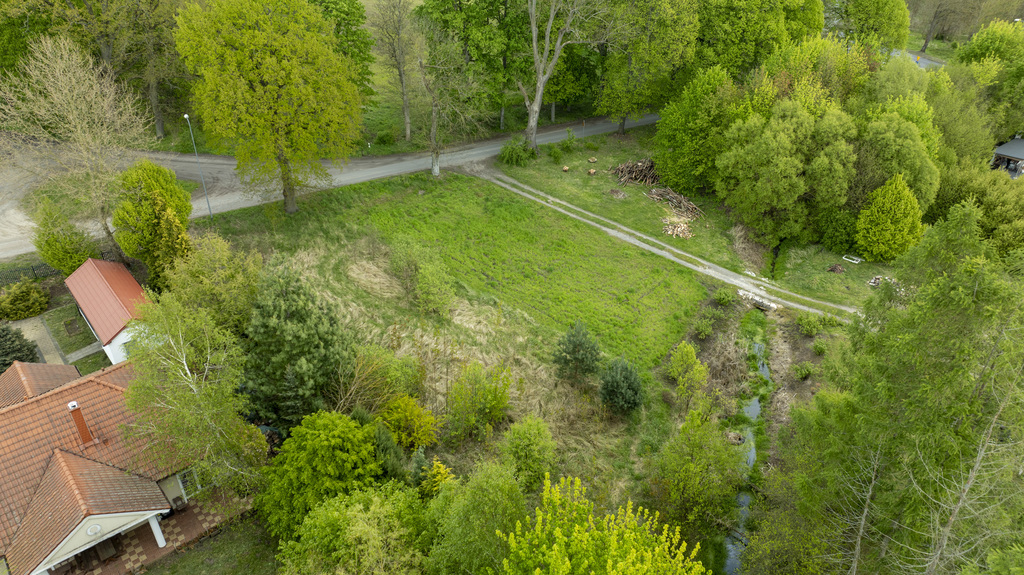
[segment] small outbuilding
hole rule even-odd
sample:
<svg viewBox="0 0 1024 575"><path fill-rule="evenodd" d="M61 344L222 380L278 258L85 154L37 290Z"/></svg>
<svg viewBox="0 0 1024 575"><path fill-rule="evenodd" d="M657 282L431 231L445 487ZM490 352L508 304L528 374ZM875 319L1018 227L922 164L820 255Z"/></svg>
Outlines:
<svg viewBox="0 0 1024 575"><path fill-rule="evenodd" d="M130 339L130 333L126 328L130 320L138 317L136 305L146 300L144 291L125 266L119 263L90 258L64 281L65 282L89 326L102 345L105 352L112 364L117 364L127 359L128 355L125 345Z"/></svg>
<svg viewBox="0 0 1024 575"><path fill-rule="evenodd" d="M1011 177L1015 179L1024 173L1024 139L1017 137L1007 142L996 148L992 162L993 169L1006 169L1011 175Z"/></svg>

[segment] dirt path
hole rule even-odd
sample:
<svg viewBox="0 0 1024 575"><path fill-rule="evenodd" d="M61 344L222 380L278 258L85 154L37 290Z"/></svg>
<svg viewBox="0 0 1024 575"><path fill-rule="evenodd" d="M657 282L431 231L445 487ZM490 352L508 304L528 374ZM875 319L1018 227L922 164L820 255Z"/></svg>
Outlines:
<svg viewBox="0 0 1024 575"><path fill-rule="evenodd" d="M503 188L591 226L595 227L616 238L658 255L695 271L754 294L782 306L821 314L821 308L857 313L857 308L824 302L780 289L761 280L734 272L664 243L657 239L587 211L530 187L482 163L478 162L463 166L463 170L472 175L482 178ZM813 305L799 303L796 299L803 300ZM783 294L791 297L785 298L776 294Z"/></svg>
<svg viewBox="0 0 1024 575"><path fill-rule="evenodd" d="M202 185L194 192L192 218L201 218L211 213L220 213L280 200L280 190L254 191L242 183L235 169L237 161L231 156L200 155L198 162L195 155L166 152L146 152L144 156L174 171L178 178L199 182L203 180L209 195L209 209ZM44 180L45 170L28 157L0 165L0 259L35 251L31 241L33 225L20 206L21 199ZM340 169L325 163L331 179L325 186L331 188L430 169L430 153L424 153L354 158ZM447 168L496 156L508 135L450 149L441 155L441 166ZM571 128L580 136L614 132L618 127L617 122L599 119L587 121L585 132L581 122L549 126L538 130L538 144L557 142L566 138L566 128ZM626 125L630 128L655 123L659 116L652 114Z"/></svg>

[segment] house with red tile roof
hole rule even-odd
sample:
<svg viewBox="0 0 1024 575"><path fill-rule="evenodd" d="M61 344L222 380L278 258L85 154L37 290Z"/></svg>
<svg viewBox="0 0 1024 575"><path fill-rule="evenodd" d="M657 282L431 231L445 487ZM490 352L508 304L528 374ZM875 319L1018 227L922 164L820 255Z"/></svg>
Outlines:
<svg viewBox="0 0 1024 575"><path fill-rule="evenodd" d="M51 573L69 573L87 556L89 572L101 573L104 548L112 552L119 537L131 532L131 541L147 538L153 550L166 547L161 520L173 510L188 508L187 472L168 468L148 457L147 446L124 435L123 428L134 420L125 405L124 393L132 380L131 367L124 362L80 378L74 367L15 363L0 376L0 575L41 575ZM180 530L177 525L172 532L178 537Z"/></svg>
<svg viewBox="0 0 1024 575"><path fill-rule="evenodd" d="M130 339L130 331L126 329L129 321L137 317L136 305L146 300L144 291L125 266L119 263L90 258L64 281L77 303L90 328L102 345L105 352L113 365L127 360L128 354L125 346Z"/></svg>

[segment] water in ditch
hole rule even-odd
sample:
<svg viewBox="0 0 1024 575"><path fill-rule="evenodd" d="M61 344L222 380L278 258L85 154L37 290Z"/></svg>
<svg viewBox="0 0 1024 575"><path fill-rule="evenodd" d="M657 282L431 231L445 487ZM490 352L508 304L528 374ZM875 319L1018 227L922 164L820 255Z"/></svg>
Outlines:
<svg viewBox="0 0 1024 575"><path fill-rule="evenodd" d="M752 468L756 461L757 455L754 434L754 425L762 412L759 397L754 395L743 407L743 411L752 423L743 429L744 445L747 449L746 458L746 464L748 468ZM725 570L727 575L735 575L739 572L740 564L740 556L745 547L745 539L732 532L726 539L725 545L727 554ZM736 496L736 504L739 510L739 522L738 529L739 533L745 533L745 524L748 517L751 500L750 492L743 490ZM765 357L765 344L753 343L753 352L756 357L758 371L767 381L771 382L770 373Z"/></svg>

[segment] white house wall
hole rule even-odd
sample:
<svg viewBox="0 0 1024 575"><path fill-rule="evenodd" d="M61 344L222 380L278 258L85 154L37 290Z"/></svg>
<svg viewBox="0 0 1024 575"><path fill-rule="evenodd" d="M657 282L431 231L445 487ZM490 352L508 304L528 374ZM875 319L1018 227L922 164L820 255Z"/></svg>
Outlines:
<svg viewBox="0 0 1024 575"><path fill-rule="evenodd" d="M123 329L109 344L102 347L108 357L111 363L115 365L127 359L128 355L125 346L126 343L130 341L131 337L128 329Z"/></svg>
<svg viewBox="0 0 1024 575"><path fill-rule="evenodd" d="M162 511L150 511L87 516L72 532L47 558L41 565L45 568L61 562L86 549L112 536L144 523L152 516L170 510L166 509ZM88 529L94 525L100 525L100 531L93 535L88 535Z"/></svg>

